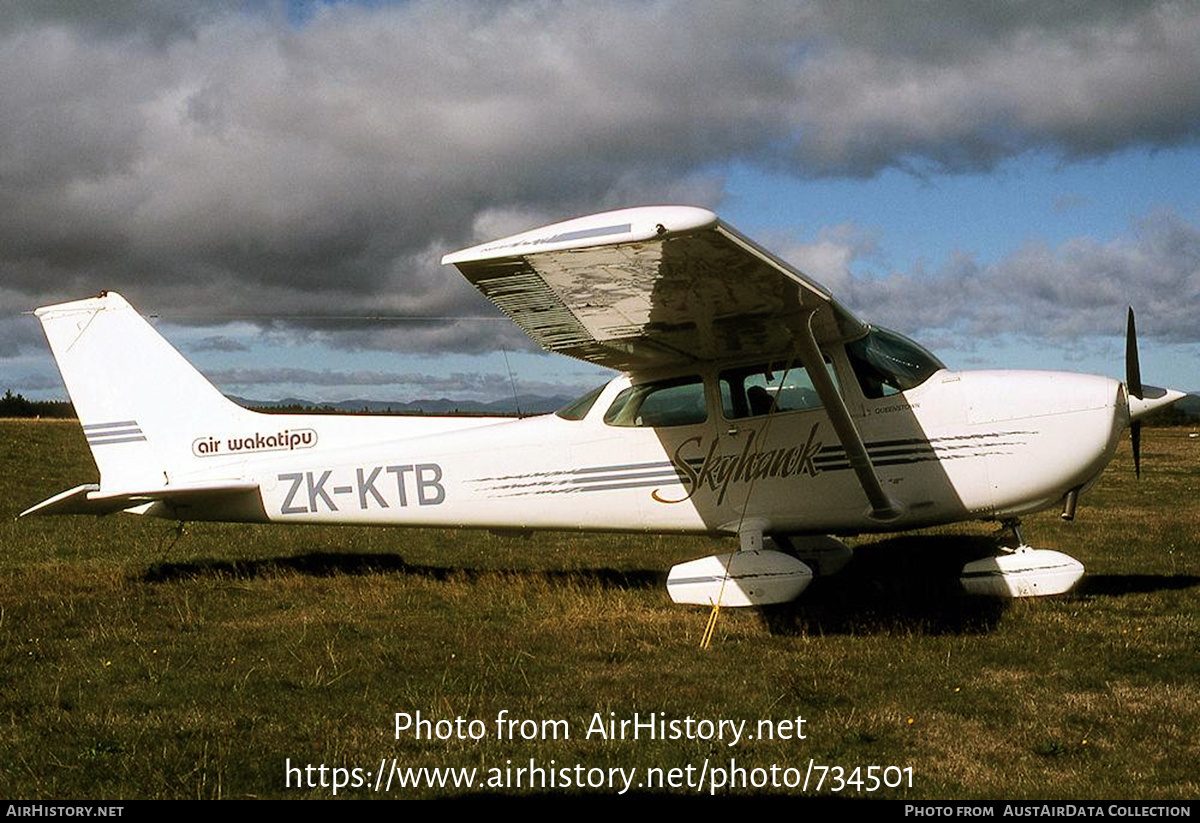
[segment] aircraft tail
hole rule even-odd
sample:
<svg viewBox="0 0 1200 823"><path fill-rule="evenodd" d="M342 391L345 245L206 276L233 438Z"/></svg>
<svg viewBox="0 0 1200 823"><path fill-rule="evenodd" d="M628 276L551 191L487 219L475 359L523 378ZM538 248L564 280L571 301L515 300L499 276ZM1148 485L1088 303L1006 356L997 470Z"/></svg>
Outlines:
<svg viewBox="0 0 1200 823"><path fill-rule="evenodd" d="M244 421L257 415L230 402L118 294L106 291L97 297L36 309L101 476L100 491L107 493L163 488L177 484L199 465L192 446L203 431Z"/></svg>

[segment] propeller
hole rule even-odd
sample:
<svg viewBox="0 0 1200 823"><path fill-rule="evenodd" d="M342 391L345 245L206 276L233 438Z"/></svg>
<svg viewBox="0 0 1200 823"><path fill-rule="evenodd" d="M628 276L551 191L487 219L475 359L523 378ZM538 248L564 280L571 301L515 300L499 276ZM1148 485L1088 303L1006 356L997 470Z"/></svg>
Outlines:
<svg viewBox="0 0 1200 823"><path fill-rule="evenodd" d="M1130 305L1127 316L1126 353L1126 387L1129 395L1139 400L1144 399L1144 392L1141 379L1136 334L1136 328L1133 308ZM1140 479L1140 444L1141 422L1135 419L1131 421L1130 427L1133 456L1135 468L1135 476Z"/></svg>

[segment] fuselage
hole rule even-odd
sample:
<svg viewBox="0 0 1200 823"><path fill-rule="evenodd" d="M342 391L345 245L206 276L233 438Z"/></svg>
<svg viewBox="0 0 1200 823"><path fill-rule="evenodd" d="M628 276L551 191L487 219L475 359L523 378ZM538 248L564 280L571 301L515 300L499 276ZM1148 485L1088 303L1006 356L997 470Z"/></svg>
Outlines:
<svg viewBox="0 0 1200 823"><path fill-rule="evenodd" d="M776 407L758 411L731 401L731 380L744 391L744 370L708 371L617 378L567 414L522 419L259 416L257 431L212 429L194 439L192 470L175 481L248 480L258 483L261 509L190 511L190 519L262 519L277 522L734 534L751 521L768 534L840 534L913 528L963 520L1011 517L1057 505L1067 493L1089 485L1110 460L1129 416L1122 384L1109 378L1052 372L938 370L911 389L884 393L864 390L839 351L828 362L886 491L900 505L900 517L884 523L871 519L862 489L819 400L805 397L802 381L766 372L775 383ZM649 397L665 397L655 411L629 412L644 388Z"/></svg>

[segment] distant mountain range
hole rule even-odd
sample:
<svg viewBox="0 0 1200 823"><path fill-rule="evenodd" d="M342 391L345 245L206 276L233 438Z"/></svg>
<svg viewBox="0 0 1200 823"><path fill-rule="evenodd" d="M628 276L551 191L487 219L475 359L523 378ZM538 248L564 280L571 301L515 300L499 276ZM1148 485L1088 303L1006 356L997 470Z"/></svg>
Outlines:
<svg viewBox="0 0 1200 823"><path fill-rule="evenodd" d="M566 396L553 396L521 395L517 397L487 402L441 398L410 401L385 401L356 399L333 402L325 402L294 398L270 401L256 400L229 395L230 399L242 406L265 411L295 411L304 410L346 413L391 414L425 414L436 415L459 414L469 415L524 416L551 413L575 398Z"/></svg>
<svg viewBox="0 0 1200 823"><path fill-rule="evenodd" d="M564 396L546 397L534 395L522 395L517 398L519 412L512 398L486 402L446 399L425 399L406 402L357 399L329 403L295 398L290 398L274 401L260 401L229 395L230 399L242 406L265 411L291 412L304 411L380 414L414 414L445 415L449 414L501 416L528 416L554 412L575 398ZM1168 409L1158 411L1151 422L1161 425L1176 425L1200 421L1200 392L1192 392Z"/></svg>
<svg viewBox="0 0 1200 823"><path fill-rule="evenodd" d="M442 398L410 401L382 401L359 399L334 402L325 402L294 398L270 401L250 399L229 395L231 400L245 407L270 412L293 412L391 414L526 416L551 413L576 398L565 396L520 395L516 400L510 398L486 402ZM0 417L74 417L74 409L68 401L31 401L8 390L0 399ZM1150 422L1159 425L1197 425L1200 421L1200 391L1192 392L1169 408L1158 412Z"/></svg>

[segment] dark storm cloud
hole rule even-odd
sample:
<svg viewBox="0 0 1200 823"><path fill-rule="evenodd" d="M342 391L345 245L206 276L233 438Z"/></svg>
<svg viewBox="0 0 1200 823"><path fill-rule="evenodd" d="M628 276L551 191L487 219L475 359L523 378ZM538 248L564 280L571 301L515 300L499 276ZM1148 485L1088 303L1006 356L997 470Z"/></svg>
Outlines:
<svg viewBox="0 0 1200 823"><path fill-rule="evenodd" d="M1131 146L1162 146L1195 141L1200 118L1200 53L1192 46L1200 32L1200 9L1189 3L914 3L846 4L821 4L821 31L815 56L796 76L800 102L790 110L798 114L807 138L796 142L797 157L813 171L866 176L891 166L922 172L981 170L1028 149L1047 149L1069 158L1097 156Z"/></svg>
<svg viewBox="0 0 1200 823"><path fill-rule="evenodd" d="M44 339L36 321L31 318L21 317L6 317L0 319L0 359L16 357L22 349L29 348L40 344Z"/></svg>
<svg viewBox="0 0 1200 823"><path fill-rule="evenodd" d="M106 0L102 3L85 0L8 0L0 17L0 32L10 29L23 29L44 25L59 25L78 28L98 36L126 37L132 32L146 35L158 41L190 35L201 24L219 15L244 9L256 5L265 8L266 3L249 3L244 0L189 0L185 2L164 2L160 0Z"/></svg>
<svg viewBox="0 0 1200 823"><path fill-rule="evenodd" d="M436 264L443 252L552 219L634 203L676 201L715 206L723 194L720 169L734 160L798 175L870 176L892 167L927 173L981 170L1033 148L1069 158L1195 142L1200 115L1200 9L1191 3L1093 4L733 4L717 2L421 3L314 6L299 25L276 3L158 3L15 3L0 28L0 314L113 288L147 312L190 312L199 325L253 312L267 317L391 313L476 316L491 310L455 273ZM520 337L489 324L391 326L369 332L350 322L336 338L329 324L297 323L345 347L480 351ZM1030 265L1070 267L1070 260L1119 252L1097 240L1092 250L1022 251ZM1139 282L1158 276L1128 259L1122 277ZM945 279L970 261L946 263Z"/></svg>

